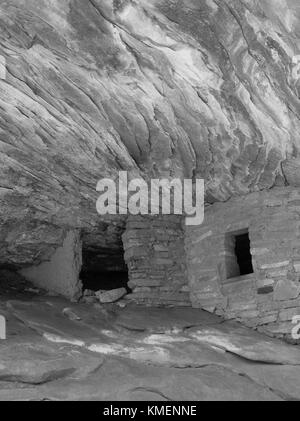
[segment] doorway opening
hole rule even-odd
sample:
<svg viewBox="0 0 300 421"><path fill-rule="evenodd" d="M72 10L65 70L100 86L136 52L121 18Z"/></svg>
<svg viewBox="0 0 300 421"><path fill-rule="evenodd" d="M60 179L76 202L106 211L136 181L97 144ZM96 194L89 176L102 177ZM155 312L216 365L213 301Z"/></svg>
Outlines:
<svg viewBox="0 0 300 421"><path fill-rule="evenodd" d="M123 248L114 250L108 249L83 249L83 264L80 276L83 286L83 290L100 291L98 290L107 291L124 287L129 294L131 291L128 285L129 278L128 277L128 270L124 260L124 253Z"/></svg>

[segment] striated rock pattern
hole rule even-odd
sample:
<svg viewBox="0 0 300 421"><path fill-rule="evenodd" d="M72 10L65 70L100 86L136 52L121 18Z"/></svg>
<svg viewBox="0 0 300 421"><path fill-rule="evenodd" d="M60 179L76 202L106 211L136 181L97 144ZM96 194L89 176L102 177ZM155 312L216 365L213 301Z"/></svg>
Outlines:
<svg viewBox="0 0 300 421"><path fill-rule="evenodd" d="M149 176L205 177L208 202L224 201L235 195L282 185L299 180L300 176L285 176L284 168L294 168L299 156L300 136L300 8L298 0L7 0L0 3L0 55L6 59L6 79L0 82L0 263L21 266L44 260L63 240L67 229L84 229L87 247L93 247L100 237L103 250L119 246L120 218L113 221L100 219L95 210L96 193L95 186L101 176L114 176L121 169Z"/></svg>

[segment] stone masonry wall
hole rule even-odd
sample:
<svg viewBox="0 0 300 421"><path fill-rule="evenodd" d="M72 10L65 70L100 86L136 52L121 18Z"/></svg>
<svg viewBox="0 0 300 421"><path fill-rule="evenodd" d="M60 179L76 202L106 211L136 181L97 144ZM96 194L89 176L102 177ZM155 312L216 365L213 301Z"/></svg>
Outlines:
<svg viewBox="0 0 300 421"><path fill-rule="evenodd" d="M128 266L129 274L129 285L133 292L129 298L140 304L159 306L162 305L191 306L189 290L187 283L185 255L184 248L184 234L182 226L182 219L176 216L159 216L155 217L145 216L133 216L128 219L126 231L123 237L123 241L125 253L125 260Z"/></svg>
<svg viewBox="0 0 300 421"><path fill-rule="evenodd" d="M226 203L216 203L206 209L204 225L197 227L186 227L185 244L188 276L193 307L200 307L224 316L229 319L233 318L270 335L289 338L293 329L292 318L300 313L300 190L289 188L275 188L267 192L257 192L244 197L234 198ZM233 235L248 229L249 233L254 274L234 277L236 260L232 241Z"/></svg>

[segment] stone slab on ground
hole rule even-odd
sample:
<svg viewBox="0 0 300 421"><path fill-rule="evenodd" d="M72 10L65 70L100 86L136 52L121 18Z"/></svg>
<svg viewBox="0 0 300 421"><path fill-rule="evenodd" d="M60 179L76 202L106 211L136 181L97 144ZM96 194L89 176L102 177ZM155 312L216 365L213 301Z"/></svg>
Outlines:
<svg viewBox="0 0 300 421"><path fill-rule="evenodd" d="M227 321L199 310L176 308L172 309L144 308L132 305L122 310L115 305L106 310L101 306L89 306L81 304L71 304L62 299L42 297L29 301L11 301L5 309L9 320L8 327L9 339L5 343L8 348L5 355L2 381L8 374L11 382L0 382L0 401L11 395L10 400L166 400L300 400L300 349L257 333L236 323ZM9 351L19 341L27 346L26 352L21 352L21 348ZM62 311L67 308L79 317L69 319ZM51 365L53 352L48 350L57 350L58 361ZM40 367L36 371L32 366L33 359L40 361ZM21 322L25 323L23 335L19 336ZM34 385L28 389L25 384L20 382L30 382ZM77 371L78 367L86 367L86 372ZM10 335L12 327L15 334ZM15 378L18 382L13 388Z"/></svg>
<svg viewBox="0 0 300 421"><path fill-rule="evenodd" d="M100 303L105 304L110 303L114 303L119 300L123 298L127 293L127 292L126 288L120 288L116 289L108 291L100 291L96 293L97 298L99 299Z"/></svg>
<svg viewBox="0 0 300 421"><path fill-rule="evenodd" d="M198 309L186 308L156 308L141 306L131 306L131 305L122 310L116 312L117 317L115 323L118 325L130 330L153 332L157 333L174 330L182 331L187 328L195 326L218 324L224 322L221 318L204 311Z"/></svg>
<svg viewBox="0 0 300 421"><path fill-rule="evenodd" d="M225 368L212 366L201 369L190 369L182 370L166 368L160 368L149 366L132 361L113 358L106 361L99 372L87 380L75 383L65 380L46 385L41 388L43 394L53 400L94 400L109 401L113 398L117 401L132 401L136 400L157 401L206 401L227 400L239 401L243 400L254 401L267 401L282 400L268 389L257 384L250 379L241 376Z"/></svg>
<svg viewBox="0 0 300 421"><path fill-rule="evenodd" d="M237 323L231 322L227 322L217 326L200 328L191 328L188 333L199 343L205 343L252 361L270 364L285 365L295 365L300 366L300 348L291 346L278 339L267 337L250 329L243 327Z"/></svg>
<svg viewBox="0 0 300 421"><path fill-rule="evenodd" d="M103 357L93 355L67 347L55 346L50 343L45 341L45 343L17 343L1 344L0 349L1 360L0 363L0 381L13 382L32 384L40 384L59 379L63 377L70 376L73 378L82 378L87 376L99 368L103 362Z"/></svg>
<svg viewBox="0 0 300 421"><path fill-rule="evenodd" d="M241 358L237 358L233 355L228 355L227 360L228 366L235 372L252 379L255 383L262 385L275 393L284 399L290 401L298 401L300 393L300 366L265 364L253 363L252 361L248 361Z"/></svg>
<svg viewBox="0 0 300 421"><path fill-rule="evenodd" d="M111 323L108 323L109 314L105 312L101 312L101 307L99 310L90 306L82 305L72 305L67 301L60 299L46 298L35 301L34 306L31 301L9 301L7 305L13 315L20 320L26 325L41 335L62 336L66 338L66 343L71 343L80 338L80 342L84 342L101 338L102 331L111 327ZM80 320L72 320L64 315L64 311L66 306L77 315Z"/></svg>

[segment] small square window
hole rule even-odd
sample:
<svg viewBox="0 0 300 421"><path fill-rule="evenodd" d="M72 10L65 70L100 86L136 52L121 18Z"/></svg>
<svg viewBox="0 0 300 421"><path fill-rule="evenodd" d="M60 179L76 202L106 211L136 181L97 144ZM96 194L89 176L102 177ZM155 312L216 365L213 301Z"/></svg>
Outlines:
<svg viewBox="0 0 300 421"><path fill-rule="evenodd" d="M226 235L225 243L226 247L226 269L227 279L242 276L254 273L253 268L251 251L249 234L249 230L244 230L233 233L230 233Z"/></svg>

